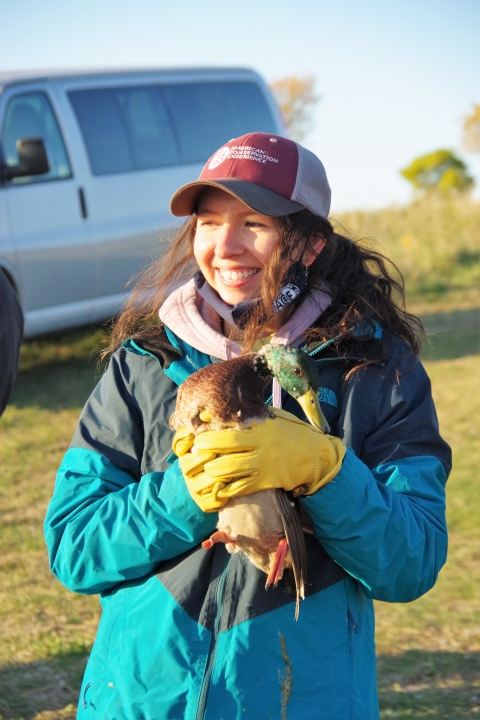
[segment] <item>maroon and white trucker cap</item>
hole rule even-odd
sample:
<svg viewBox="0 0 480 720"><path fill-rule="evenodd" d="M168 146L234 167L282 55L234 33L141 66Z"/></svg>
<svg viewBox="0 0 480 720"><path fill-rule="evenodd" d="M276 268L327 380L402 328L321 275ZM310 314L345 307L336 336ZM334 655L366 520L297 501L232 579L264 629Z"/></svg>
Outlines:
<svg viewBox="0 0 480 720"><path fill-rule="evenodd" d="M217 187L233 195L257 212L271 216L280 216L294 213L306 208L316 215L326 218L330 208L331 192L323 165L316 155L294 141L280 136L257 132L244 135L230 141L215 152L205 165L198 180L182 186L172 197L170 208L174 216L185 216L193 214L196 210L200 193L207 186Z"/></svg>

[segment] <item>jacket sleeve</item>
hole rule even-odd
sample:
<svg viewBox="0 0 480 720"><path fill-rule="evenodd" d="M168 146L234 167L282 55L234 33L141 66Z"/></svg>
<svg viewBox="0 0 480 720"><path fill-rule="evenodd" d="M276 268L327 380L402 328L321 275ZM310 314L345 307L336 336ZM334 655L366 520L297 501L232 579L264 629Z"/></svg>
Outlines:
<svg viewBox="0 0 480 720"><path fill-rule="evenodd" d="M399 380L389 379L378 372L370 371L371 402L358 410L360 424L367 425L358 455L348 449L340 472L335 479L314 495L301 501L313 522L315 535L333 559L361 583L371 598L394 602L406 602L418 598L434 585L439 571L446 559L447 543L444 487L450 467L450 450L439 435L429 379L418 360Z"/></svg>
<svg viewBox="0 0 480 720"><path fill-rule="evenodd" d="M141 410L134 398L134 385L141 386L141 379L133 380L121 358L114 356L107 371L94 391L82 413L75 436L58 472L54 493L45 519L45 534L52 571L70 590L88 594L103 592L124 581L131 581L151 573L160 562L177 556L195 546L215 528L217 514L204 514L190 497L177 461L164 471L153 471L142 475L140 470L144 441L144 430Z"/></svg>

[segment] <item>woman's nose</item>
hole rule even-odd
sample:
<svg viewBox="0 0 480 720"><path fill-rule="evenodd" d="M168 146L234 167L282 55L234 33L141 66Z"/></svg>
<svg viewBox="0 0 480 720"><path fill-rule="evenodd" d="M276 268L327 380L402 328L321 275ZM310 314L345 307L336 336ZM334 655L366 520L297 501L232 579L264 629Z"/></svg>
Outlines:
<svg viewBox="0 0 480 720"><path fill-rule="evenodd" d="M225 224L220 227L216 240L215 251L215 255L220 258L224 258L241 254L243 251L241 243L239 239L237 228L230 224Z"/></svg>

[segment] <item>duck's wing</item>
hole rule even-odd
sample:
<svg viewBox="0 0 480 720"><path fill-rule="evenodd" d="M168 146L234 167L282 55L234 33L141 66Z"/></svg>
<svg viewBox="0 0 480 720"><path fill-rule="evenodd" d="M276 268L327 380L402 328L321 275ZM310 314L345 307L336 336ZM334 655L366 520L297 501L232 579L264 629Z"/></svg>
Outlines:
<svg viewBox="0 0 480 720"><path fill-rule="evenodd" d="M275 499L279 513L281 517L285 533L292 559L292 566L294 574L296 590L296 602L295 619L298 619L300 598L304 598L305 585L307 577L307 566L308 562L306 544L300 517L299 513L295 504L283 489L276 489L275 494Z"/></svg>

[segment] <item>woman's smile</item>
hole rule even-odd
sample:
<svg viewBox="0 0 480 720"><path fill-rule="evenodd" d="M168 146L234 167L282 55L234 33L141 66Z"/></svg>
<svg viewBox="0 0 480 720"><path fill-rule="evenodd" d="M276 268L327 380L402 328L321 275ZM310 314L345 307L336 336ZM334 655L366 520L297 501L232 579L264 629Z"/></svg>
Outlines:
<svg viewBox="0 0 480 720"><path fill-rule="evenodd" d="M236 268L217 268L218 271L221 277L221 281L227 285L239 287L246 285L250 279L259 272L259 269L251 268L253 269L234 267Z"/></svg>

